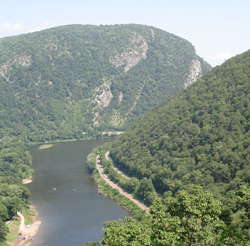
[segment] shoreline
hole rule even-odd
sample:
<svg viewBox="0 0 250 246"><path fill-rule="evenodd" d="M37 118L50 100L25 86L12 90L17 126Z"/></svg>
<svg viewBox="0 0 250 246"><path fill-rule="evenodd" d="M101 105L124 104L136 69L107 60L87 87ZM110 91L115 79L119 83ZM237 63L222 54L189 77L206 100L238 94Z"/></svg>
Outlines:
<svg viewBox="0 0 250 246"><path fill-rule="evenodd" d="M44 144L40 145L38 149L41 150L50 148L54 146L56 144L49 143L51 144Z"/></svg>
<svg viewBox="0 0 250 246"><path fill-rule="evenodd" d="M143 203L138 200L132 195L128 193L121 188L109 179L104 172L100 163L100 155L96 156L96 167L102 179L109 185L113 188L117 189L121 195L122 195L128 198L133 202L140 208L148 213L149 213L149 207L145 206ZM107 196L104 192L99 189L99 184L98 186L98 192L103 194L106 196ZM98 180L96 180L96 181L98 185ZM116 202L119 204L120 204L118 201ZM120 205L124 207L126 206ZM111 199L115 200L114 198ZM127 209L129 210L128 207Z"/></svg>
<svg viewBox="0 0 250 246"><path fill-rule="evenodd" d="M30 177L22 180L23 185L28 184L33 182L32 177L31 175Z"/></svg>
<svg viewBox="0 0 250 246"><path fill-rule="evenodd" d="M28 215L29 217L32 221L29 228L28 229L26 225L24 225L22 229L21 226L21 222L20 225L19 230L23 231L22 232L22 236L26 235L30 235L30 238L34 238L34 236L36 236L39 231L40 225L41 225L41 221L39 217L38 218L38 213L36 209L32 204L30 207L30 208L35 214L34 216ZM18 246L22 245L29 246L31 245L33 241L29 239L29 240L18 239L17 236L19 235L16 235L16 237L17 239L11 243L6 241L6 243L12 246Z"/></svg>
<svg viewBox="0 0 250 246"><path fill-rule="evenodd" d="M33 240L30 240L36 236L39 231L40 225L41 225L41 221L39 217L38 216L38 212L35 207L31 204L30 209L36 214L33 216L29 215L29 216L32 221L29 228L28 227L24 225L22 229L20 224L20 226L19 230L22 230L22 236L27 235L31 235L29 240L16 239L14 242L10 243L11 242L5 242L12 246L18 246L23 245L28 246L32 245ZM30 143L30 145L43 144L51 144L50 148L51 147L55 145L54 144L62 142L69 142L85 140L89 140L98 139L96 138L88 138L86 139L63 140L57 141L52 141L40 143ZM29 176L31 177L22 180L23 185L25 185L33 182L33 176ZM129 211L133 214L133 212L131 211L126 207L121 204L115 199L113 197L109 197L113 200L120 206ZM98 192L104 194L102 195L108 196L104 193L98 188ZM98 182L94 177L94 179L98 186ZM101 137L104 138L110 138L111 140L111 137ZM17 234L16 237L18 236Z"/></svg>
<svg viewBox="0 0 250 246"><path fill-rule="evenodd" d="M38 212L34 206L30 204L30 210L34 211L35 215L33 217L32 215L28 215L32 222L29 227L28 229L27 226L22 223L20 223L19 231L22 231L22 235L21 240L17 238L18 234L16 236L16 240L12 242L10 242L6 241L7 244L13 246L18 246L23 245L28 246L32 245L33 240L30 239L36 236L39 231L40 225L41 225L41 221L39 217L38 216ZM96 138L90 138L86 139L73 139L56 141L52 141L40 143L30 143L30 145L34 145L39 144L49 145L49 147L47 148L54 146L54 144L62 142L71 142L76 141L87 140L98 139ZM25 185L33 182L33 175L28 178L26 178L22 180L22 184ZM109 197L112 199L117 202L120 206L128 210L132 213L132 211L131 211L114 199L115 198ZM26 240L23 240L22 238L25 234L30 236L30 238ZM21 222L23 219L19 212L20 218L19 216ZM99 192L105 195L102 191L98 189L98 193ZM105 138L112 138L110 137L102 137ZM40 148L42 149L40 150L44 149L46 148Z"/></svg>
<svg viewBox="0 0 250 246"><path fill-rule="evenodd" d="M98 187L98 193L103 195L103 196L107 197L111 199L118 205L124 209L128 211L133 215L136 215L132 212L134 211L132 211L125 206L118 202L115 198L104 193L99 187L99 185L95 178L92 176L92 177L97 185Z"/></svg>
<svg viewBox="0 0 250 246"><path fill-rule="evenodd" d="M42 144L51 144L55 143L53 144L64 142L70 142L79 141L88 140L103 139L111 139L119 137L119 135L115 135L114 137L108 136L103 136L100 138L94 138L88 137L88 138L72 139L58 140L54 140L42 142L29 142L29 144L30 146Z"/></svg>

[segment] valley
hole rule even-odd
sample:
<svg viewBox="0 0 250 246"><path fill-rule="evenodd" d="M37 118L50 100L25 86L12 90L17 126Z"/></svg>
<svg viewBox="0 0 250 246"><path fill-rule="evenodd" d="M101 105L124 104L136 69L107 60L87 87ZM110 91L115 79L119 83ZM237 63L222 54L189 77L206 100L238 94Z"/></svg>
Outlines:
<svg viewBox="0 0 250 246"><path fill-rule="evenodd" d="M249 166L250 154L249 140L250 128L250 54L249 50L226 61L221 65L214 68L197 55L194 46L187 40L154 27L134 24L120 25L68 25L0 39L0 217L0 235L3 242L7 236L11 238L5 222L10 220L19 212L32 216L31 203L36 207L42 222L37 238L31 245L75 245L97 240L104 245L250 245L249 202L250 196L249 184L250 170Z"/></svg>

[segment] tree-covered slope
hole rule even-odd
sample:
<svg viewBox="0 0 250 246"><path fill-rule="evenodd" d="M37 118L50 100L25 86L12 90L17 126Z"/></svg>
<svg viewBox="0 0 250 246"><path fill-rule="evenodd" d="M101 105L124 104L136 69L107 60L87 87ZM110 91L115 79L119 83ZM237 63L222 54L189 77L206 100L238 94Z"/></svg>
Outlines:
<svg viewBox="0 0 250 246"><path fill-rule="evenodd" d="M22 185L22 179L30 177L32 173L32 169L30 168L31 160L29 150L29 143L25 134L23 134L16 137L10 137L6 136L0 139L0 242L4 241L8 230L6 224L2 221L11 220L17 211L21 211L29 208L30 203L27 201L30 195L30 191Z"/></svg>
<svg viewBox="0 0 250 246"><path fill-rule="evenodd" d="M148 113L142 116L121 136L114 142L111 151L112 159L116 165L130 175L141 179L145 177L150 178L158 192L165 192L169 195L173 195L180 189L190 190L191 184L199 184L213 192L216 197L224 202L230 209L235 211L236 205L234 198L234 191L247 182L250 176L250 72L250 50L227 61L222 65L215 68L189 87L163 102Z"/></svg>
<svg viewBox="0 0 250 246"><path fill-rule="evenodd" d="M40 141L75 138L83 138L83 132L90 136L95 136L100 132L110 130L125 130L135 118L191 83L212 68L196 54L194 48L188 41L174 35L158 29L141 25L88 26L76 25L69 26L63 26L28 34L0 39L0 135L15 134L25 131L30 141Z"/></svg>

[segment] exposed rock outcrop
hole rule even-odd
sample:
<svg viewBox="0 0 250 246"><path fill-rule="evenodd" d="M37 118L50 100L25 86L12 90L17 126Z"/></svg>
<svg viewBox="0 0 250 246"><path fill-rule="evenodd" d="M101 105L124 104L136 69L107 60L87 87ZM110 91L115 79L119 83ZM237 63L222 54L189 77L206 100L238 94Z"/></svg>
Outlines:
<svg viewBox="0 0 250 246"><path fill-rule="evenodd" d="M96 87L93 94L94 94L94 98L93 102L97 102L97 107L102 109L108 106L113 96L110 89L111 83L109 83L106 81L104 81L104 84L98 87Z"/></svg>
<svg viewBox="0 0 250 246"><path fill-rule="evenodd" d="M113 116L112 114L110 123L115 126L122 126L124 124L124 120L121 116L119 112L119 111L114 109L113 112Z"/></svg>
<svg viewBox="0 0 250 246"><path fill-rule="evenodd" d="M119 95L119 102L120 104L123 98L123 95L122 90Z"/></svg>
<svg viewBox="0 0 250 246"><path fill-rule="evenodd" d="M18 59L18 64L21 66L29 66L31 63L31 57L29 56L24 55L22 56L16 59Z"/></svg>
<svg viewBox="0 0 250 246"><path fill-rule="evenodd" d="M12 65L15 64L16 64L17 68L19 66L26 67L24 66L29 66L31 63L31 56L23 55L16 58L12 60L11 59L4 63L0 68L0 75L5 78L6 81L9 81L9 77L8 74L11 69L12 71Z"/></svg>
<svg viewBox="0 0 250 246"><path fill-rule="evenodd" d="M194 82L199 78L202 76L202 70L200 61L196 59L193 59L191 65L189 74L184 84L184 86L185 88L190 85Z"/></svg>
<svg viewBox="0 0 250 246"><path fill-rule="evenodd" d="M110 102L113 97L113 95L110 89L111 83L104 80L104 83L100 86L95 88L94 92L93 93L93 98L92 103L97 103L97 105L93 108L95 109L102 110L109 105ZM93 121L94 126L99 124L99 112L95 112L95 115Z"/></svg>
<svg viewBox="0 0 250 246"><path fill-rule="evenodd" d="M129 70L130 68L134 66L142 59L146 59L146 54L148 49L148 45L145 39L141 35L137 34L135 34L135 37L131 40L132 44L130 48L127 50L120 53L116 50L114 56L110 57L110 62L116 66L114 67L119 67L123 65L125 65L125 69L124 67L125 72Z"/></svg>

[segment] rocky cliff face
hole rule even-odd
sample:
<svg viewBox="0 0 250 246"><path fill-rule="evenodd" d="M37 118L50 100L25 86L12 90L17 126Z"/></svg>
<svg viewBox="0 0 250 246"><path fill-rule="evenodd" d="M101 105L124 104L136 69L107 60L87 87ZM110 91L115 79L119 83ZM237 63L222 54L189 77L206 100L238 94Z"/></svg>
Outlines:
<svg viewBox="0 0 250 246"><path fill-rule="evenodd" d="M0 137L7 132L19 132L24 129L27 133L30 141L41 141L72 137L81 139L83 131L85 136L91 135L98 131L105 132L112 130L126 130L131 123L142 114L148 111L162 101L192 83L212 67L204 63L195 53L194 47L186 40L156 28L138 25L90 26L73 25L55 28L19 36L0 39L0 130Z"/></svg>
<svg viewBox="0 0 250 246"><path fill-rule="evenodd" d="M184 86L185 88L190 85L198 79L203 75L200 61L197 59L193 59L191 63L190 70L189 74L188 75L186 80L185 81Z"/></svg>
<svg viewBox="0 0 250 246"><path fill-rule="evenodd" d="M95 89L93 92L93 96L91 102L91 103L95 105L93 109L96 110L95 115L93 119L93 124L94 126L99 125L99 111L101 111L108 106L110 102L113 97L112 93L110 89L111 82L104 81L104 83L100 86L95 88Z"/></svg>
<svg viewBox="0 0 250 246"><path fill-rule="evenodd" d="M134 66L142 59L146 59L146 54L148 49L148 45L145 39L140 35L136 33L134 33L134 37L132 40L128 40L130 41L130 47L126 50L120 53L116 50L114 51L114 55L110 57L110 61L115 67L119 67L124 65L124 71L127 72L130 68Z"/></svg>

